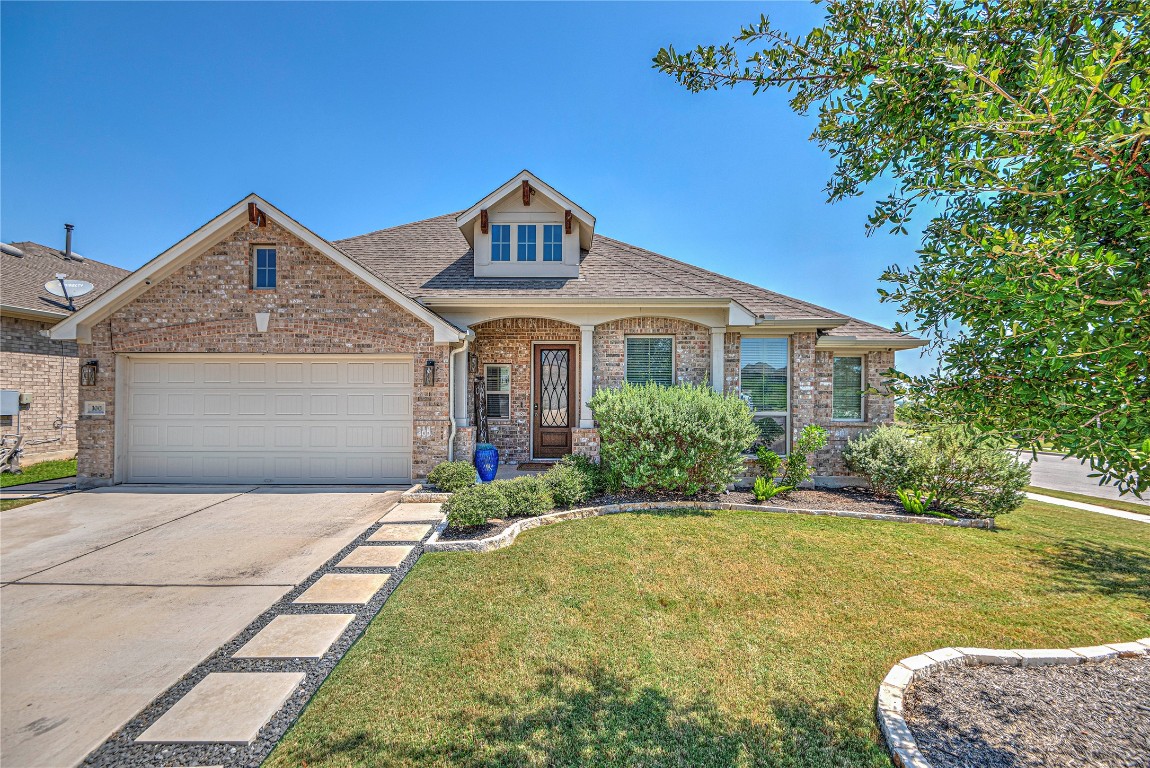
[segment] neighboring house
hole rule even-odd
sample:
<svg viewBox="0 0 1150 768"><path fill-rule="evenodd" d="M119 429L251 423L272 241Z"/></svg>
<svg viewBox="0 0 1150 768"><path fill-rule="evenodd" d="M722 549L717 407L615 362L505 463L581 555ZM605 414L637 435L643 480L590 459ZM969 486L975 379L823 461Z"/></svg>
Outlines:
<svg viewBox="0 0 1150 768"><path fill-rule="evenodd" d="M130 272L125 270L32 242L11 243L0 244L0 389L16 394L10 398L21 401L17 408L4 408L17 412L0 415L0 432L7 434L23 433L24 462L70 457L76 454L76 430L79 363L75 341L48 339L48 330L72 312L66 299L52 295L45 290L45 283L62 273L70 279L88 281L96 287L91 293L73 300L77 309L89 303Z"/></svg>
<svg viewBox="0 0 1150 768"><path fill-rule="evenodd" d="M807 423L825 425L832 443L815 461L823 482L839 482L847 474L839 453L846 439L894 416L891 399L863 391L879 386L897 350L919 347L922 341L596 234L594 216L525 170L462 213L447 215L331 243L255 195L248 196L53 329L53 338L80 341L82 357L98 360L97 383L80 394L101 415L82 416L80 424L80 482L331 483L407 482L452 456L469 459L476 439L476 393L485 390L489 437L508 464L551 459L569 452L598 453L598 434L586 403L593 389L634 381L707 383L750 400L770 442L782 453Z"/></svg>

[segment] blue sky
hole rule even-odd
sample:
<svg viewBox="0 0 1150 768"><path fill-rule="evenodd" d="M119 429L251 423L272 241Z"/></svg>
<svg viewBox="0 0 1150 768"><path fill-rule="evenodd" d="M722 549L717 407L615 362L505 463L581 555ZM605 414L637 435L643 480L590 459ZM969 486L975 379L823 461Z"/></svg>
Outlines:
<svg viewBox="0 0 1150 768"><path fill-rule="evenodd" d="M833 165L809 138L815 118L793 115L782 92L753 96L749 89L692 95L649 66L660 46L724 41L763 11L784 27L805 32L820 19L818 7L800 3L422 3L2 3L0 239L62 245L64 221L75 223L75 249L86 256L134 269L251 191L257 192L323 236L336 239L465 208L526 166L595 215L601 233L886 326L899 319L893 306L880 304L875 289L886 265L913 263L918 236L865 235L864 224L877 193L830 207L822 190ZM898 354L902 369L919 372L930 365L914 351Z"/></svg>

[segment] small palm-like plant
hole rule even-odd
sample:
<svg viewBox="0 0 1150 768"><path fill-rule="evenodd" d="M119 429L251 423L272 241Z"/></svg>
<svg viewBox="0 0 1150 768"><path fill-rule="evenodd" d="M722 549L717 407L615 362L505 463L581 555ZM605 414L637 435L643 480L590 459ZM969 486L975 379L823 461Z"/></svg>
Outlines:
<svg viewBox="0 0 1150 768"><path fill-rule="evenodd" d="M782 485L777 485L774 479L771 479L761 476L755 482L752 492L756 500L760 502L772 499L776 496L793 490L794 486Z"/></svg>
<svg viewBox="0 0 1150 768"><path fill-rule="evenodd" d="M905 510L913 514L933 516L950 519L957 519L952 515L929 509L936 496L933 492L912 488L898 488L897 494Z"/></svg>

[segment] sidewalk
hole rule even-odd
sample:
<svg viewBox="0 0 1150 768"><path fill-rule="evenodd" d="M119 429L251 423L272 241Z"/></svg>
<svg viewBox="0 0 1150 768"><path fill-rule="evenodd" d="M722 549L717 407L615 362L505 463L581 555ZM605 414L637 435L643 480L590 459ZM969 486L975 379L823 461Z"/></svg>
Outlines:
<svg viewBox="0 0 1150 768"><path fill-rule="evenodd" d="M1029 492L1025 494L1029 499L1045 503L1053 504L1113 516L1144 523L1150 523L1150 514L1139 514L1086 503L1062 499Z"/></svg>

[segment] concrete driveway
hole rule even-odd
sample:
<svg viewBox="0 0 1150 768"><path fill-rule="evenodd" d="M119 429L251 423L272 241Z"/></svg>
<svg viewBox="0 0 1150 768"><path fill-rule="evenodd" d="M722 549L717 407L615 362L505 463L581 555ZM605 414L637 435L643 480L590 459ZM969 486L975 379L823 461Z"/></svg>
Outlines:
<svg viewBox="0 0 1150 768"><path fill-rule="evenodd" d="M1088 463L1078 459L1055 454L1039 452L1036 459L1031 465L1031 484L1037 487L1076 493L1102 498L1119 499L1129 502L1150 505L1150 498L1140 499L1130 494L1120 495L1116 487L1109 485L1098 485L1098 478L1088 477L1092 472ZM1030 461L1032 457L1029 453L1022 453L1019 458L1025 462Z"/></svg>
<svg viewBox="0 0 1150 768"><path fill-rule="evenodd" d="M112 733L371 525L399 497L399 491L372 487L259 487L121 486L60 497L4 512L0 517L0 764L6 767L75 765Z"/></svg>

